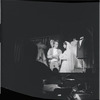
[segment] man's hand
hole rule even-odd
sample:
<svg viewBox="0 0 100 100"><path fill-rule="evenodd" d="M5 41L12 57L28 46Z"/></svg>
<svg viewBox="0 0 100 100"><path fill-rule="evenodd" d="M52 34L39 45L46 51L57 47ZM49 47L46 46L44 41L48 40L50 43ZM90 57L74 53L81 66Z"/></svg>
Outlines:
<svg viewBox="0 0 100 100"><path fill-rule="evenodd" d="M52 56L53 58L58 59L58 55L54 55L56 56Z"/></svg>

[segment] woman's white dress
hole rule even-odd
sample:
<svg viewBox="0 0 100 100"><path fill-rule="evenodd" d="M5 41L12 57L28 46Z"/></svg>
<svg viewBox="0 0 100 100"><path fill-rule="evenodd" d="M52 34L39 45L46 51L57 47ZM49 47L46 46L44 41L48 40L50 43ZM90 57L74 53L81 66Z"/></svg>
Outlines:
<svg viewBox="0 0 100 100"><path fill-rule="evenodd" d="M72 53L70 49L66 49L68 50L65 50L63 54L60 55L60 59L62 60L62 65L61 66L60 73L69 73L73 71L73 67L72 58Z"/></svg>

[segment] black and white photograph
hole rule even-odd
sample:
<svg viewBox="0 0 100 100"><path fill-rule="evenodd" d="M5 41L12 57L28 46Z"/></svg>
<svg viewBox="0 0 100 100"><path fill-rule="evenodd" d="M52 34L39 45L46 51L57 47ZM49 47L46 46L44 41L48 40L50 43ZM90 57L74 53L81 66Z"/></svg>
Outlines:
<svg viewBox="0 0 100 100"><path fill-rule="evenodd" d="M1 93L1 0L0 1L0 95Z"/></svg>
<svg viewBox="0 0 100 100"><path fill-rule="evenodd" d="M2 0L1 9L2 13L2 18L0 26L0 34L1 32L1 24L2 26L2 42L1 40L2 47L1 58L2 72L1 77L2 81L0 81L1 85L1 94L4 96L10 96L14 97L12 92L19 93L20 95L32 97L47 99L82 100L99 100L99 2L55 2L51 1L47 2L45 1L19 0Z"/></svg>

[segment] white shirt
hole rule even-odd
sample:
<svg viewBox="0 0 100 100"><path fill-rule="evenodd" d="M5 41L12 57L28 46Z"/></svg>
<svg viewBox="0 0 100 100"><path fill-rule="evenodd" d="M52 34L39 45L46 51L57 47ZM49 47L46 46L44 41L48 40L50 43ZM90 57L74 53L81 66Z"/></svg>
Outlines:
<svg viewBox="0 0 100 100"><path fill-rule="evenodd" d="M56 48L53 48L53 56L57 55L58 53ZM57 59L52 59L51 62L58 61Z"/></svg>
<svg viewBox="0 0 100 100"><path fill-rule="evenodd" d="M55 48L53 48L53 56L57 55L57 49Z"/></svg>

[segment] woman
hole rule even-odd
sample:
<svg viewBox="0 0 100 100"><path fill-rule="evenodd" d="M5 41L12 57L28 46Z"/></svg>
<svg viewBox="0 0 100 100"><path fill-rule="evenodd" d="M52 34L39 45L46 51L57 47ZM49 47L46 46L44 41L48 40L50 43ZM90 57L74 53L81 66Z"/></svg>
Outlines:
<svg viewBox="0 0 100 100"><path fill-rule="evenodd" d="M69 42L65 41L63 44L63 47L66 49L63 54L60 55L60 59L62 60L62 65L61 66L60 73L67 73L68 72L69 73L73 71L73 62L72 58L71 45Z"/></svg>

